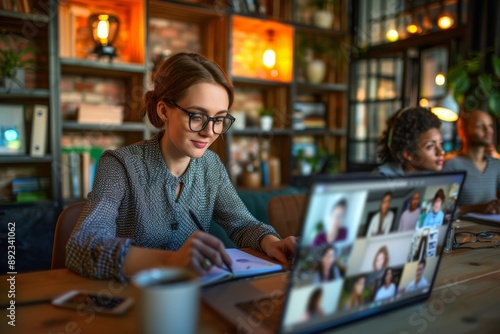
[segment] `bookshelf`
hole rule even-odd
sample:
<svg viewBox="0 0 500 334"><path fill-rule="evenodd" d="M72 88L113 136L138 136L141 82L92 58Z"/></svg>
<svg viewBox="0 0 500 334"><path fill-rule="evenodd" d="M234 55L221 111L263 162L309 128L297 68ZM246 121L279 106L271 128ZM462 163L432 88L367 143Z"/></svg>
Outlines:
<svg viewBox="0 0 500 334"><path fill-rule="evenodd" d="M279 177L272 185L259 184L258 188L290 185L301 172L295 143L306 137L316 153L335 158L335 170L345 169L347 68L331 59L325 50L315 51L327 63L323 79L318 82L310 82L300 60L303 50L296 40L317 37L346 47L348 2L344 0L336 0L329 9L334 18L332 26L325 28L316 26L312 19L312 8L304 0L290 1L279 0L254 2L235 2L127 0L116 3L105 3L95 0L70 0L62 2L47 0L28 12L0 9L3 27L17 26L20 32L24 21L29 20L42 27L30 39L43 53L36 56L39 65L26 89L13 89L8 93L0 87L0 95L6 103L45 104L49 106L49 144L45 156L35 159L26 155L0 156L1 171L5 175L13 169L22 171L28 177L50 177L48 196L60 209L67 203L86 197L84 193L68 196L68 187L64 180L68 169L67 152L77 152L81 161L88 152L124 146L150 137L157 131L138 116L142 97L150 83L149 78L156 65L170 52L187 51L199 52L219 63L229 74L235 86L236 98L233 112L245 115L244 127L239 129L235 127L211 146L224 162L236 186L243 187L241 172L245 165L253 162L259 170L263 159L271 159ZM116 41L117 55L111 62L91 54L92 44L87 17L96 12L106 12L118 17L120 24ZM79 107L81 103L109 104L123 106L123 121L114 124L99 121L84 123L78 122ZM305 127L294 127L295 107L300 105L321 106L316 116L306 116ZM277 62L272 69L263 68L258 54L270 45L275 48L278 55ZM263 108L273 109L273 126L271 130L261 130L258 111ZM4 193L8 193L10 185L4 182L0 187ZM3 198L3 203L15 203L15 197ZM235 154L239 149L239 145L246 147L242 155ZM249 161L252 150L255 161ZM242 60L242 56L254 58Z"/></svg>
<svg viewBox="0 0 500 334"><path fill-rule="evenodd" d="M24 143L22 151L14 155L4 151L0 154L0 207L23 206L23 202L27 199L43 202L48 210L58 212L61 208L60 190L57 172L53 167L57 163L59 150L58 139L58 120L56 111L58 107L58 101L55 72L58 67L57 48L56 44L57 34L55 24L50 18L51 13L45 2L23 1L11 2L11 7L5 8L3 4L0 8L0 31L5 32L6 39L0 41L3 50L8 48L16 52L25 48L32 48L34 52L27 52L20 58L24 60L32 59L35 67L31 70L26 69L18 82L9 87L0 87L0 106L19 106L24 122L24 136L20 138ZM48 136L46 149L41 156L33 157L30 151L32 138L33 110L35 105L47 106L49 119L46 124ZM17 108L9 108L8 112L12 114L2 120L1 124L9 127L9 123L13 118ZM26 190L16 202L18 188L12 185L27 183ZM2 145L5 145L5 132L6 128L2 128ZM37 183L44 184L38 188L33 185ZM34 181L32 185L27 184L29 180Z"/></svg>

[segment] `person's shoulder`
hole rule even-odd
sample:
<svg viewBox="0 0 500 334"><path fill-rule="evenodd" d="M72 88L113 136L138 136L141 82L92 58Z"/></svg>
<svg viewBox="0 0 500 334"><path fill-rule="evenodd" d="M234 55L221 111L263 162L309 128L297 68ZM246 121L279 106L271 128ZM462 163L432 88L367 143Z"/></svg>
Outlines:
<svg viewBox="0 0 500 334"><path fill-rule="evenodd" d="M146 140L144 141L138 142L130 145L114 149L109 149L104 152L104 154L113 156L120 159L128 159L136 156L143 153L147 148L147 143L150 141Z"/></svg>
<svg viewBox="0 0 500 334"><path fill-rule="evenodd" d="M495 168L500 167L500 159L495 158L489 155L486 155L486 158L488 162L488 164L490 164L495 167Z"/></svg>
<svg viewBox="0 0 500 334"><path fill-rule="evenodd" d="M372 171L372 175L377 175L391 177L400 176L404 176L405 174L401 164L394 162L387 162L377 167Z"/></svg>
<svg viewBox="0 0 500 334"><path fill-rule="evenodd" d="M467 163L469 159L456 153L446 158L443 165L443 169L444 171L456 168L464 168Z"/></svg>

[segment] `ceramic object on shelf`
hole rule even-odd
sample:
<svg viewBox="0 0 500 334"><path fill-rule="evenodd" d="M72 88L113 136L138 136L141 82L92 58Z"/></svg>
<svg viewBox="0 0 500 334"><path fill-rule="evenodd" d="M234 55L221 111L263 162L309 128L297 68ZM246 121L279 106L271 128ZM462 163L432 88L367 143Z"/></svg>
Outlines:
<svg viewBox="0 0 500 334"><path fill-rule="evenodd" d="M316 10L313 14L313 24L318 27L326 29L331 29L333 22L333 13L329 11L325 10Z"/></svg>
<svg viewBox="0 0 500 334"><path fill-rule="evenodd" d="M320 59L313 59L313 60L309 62L306 69L308 81L312 83L320 83L324 80L326 72L326 65L324 61Z"/></svg>
<svg viewBox="0 0 500 334"><path fill-rule="evenodd" d="M260 126L263 131L269 131L272 129L273 123L273 117L268 115L263 115L261 116L260 117Z"/></svg>

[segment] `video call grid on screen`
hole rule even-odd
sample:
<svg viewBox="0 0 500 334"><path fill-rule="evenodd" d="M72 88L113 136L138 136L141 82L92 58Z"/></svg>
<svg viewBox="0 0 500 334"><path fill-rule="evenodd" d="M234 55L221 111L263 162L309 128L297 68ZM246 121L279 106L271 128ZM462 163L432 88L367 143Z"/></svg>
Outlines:
<svg viewBox="0 0 500 334"><path fill-rule="evenodd" d="M393 180L387 179L331 184L316 184L311 191L303 229L289 295L290 301L284 315L284 330L296 327L306 320L321 322L342 321L350 316L370 311L418 296L428 294L433 281L449 223L456 206L462 175L444 175ZM380 209L383 197L390 193L388 208L393 213L388 230L379 229L380 234L368 234L370 221ZM329 256L330 261L334 257L334 274L320 278L322 258ZM335 226L336 232L328 236L328 225ZM340 222L333 223L331 216L342 217ZM403 216L408 221L399 228Z"/></svg>

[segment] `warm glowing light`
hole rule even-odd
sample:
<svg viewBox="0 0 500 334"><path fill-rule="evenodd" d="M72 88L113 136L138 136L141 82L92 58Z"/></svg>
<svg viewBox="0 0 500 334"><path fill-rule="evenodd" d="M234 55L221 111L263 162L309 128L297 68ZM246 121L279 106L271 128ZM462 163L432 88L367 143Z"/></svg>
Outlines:
<svg viewBox="0 0 500 334"><path fill-rule="evenodd" d="M108 44L109 28L109 22L108 20L109 16L107 15L99 15L99 22L97 26L97 36L103 46Z"/></svg>
<svg viewBox="0 0 500 334"><path fill-rule="evenodd" d="M413 34L415 34L419 32L419 27L415 24L411 24L407 26L407 29L408 33Z"/></svg>
<svg viewBox="0 0 500 334"><path fill-rule="evenodd" d="M276 64L276 55L275 51L271 49L268 49L264 51L262 60L265 67L269 69L273 68Z"/></svg>
<svg viewBox="0 0 500 334"><path fill-rule="evenodd" d="M454 21L450 16L446 15L441 15L443 16L440 16L437 23L440 29L448 29L453 25Z"/></svg>
<svg viewBox="0 0 500 334"><path fill-rule="evenodd" d="M429 105L429 101L427 99L423 98L419 101L419 105L424 108L428 107Z"/></svg>
<svg viewBox="0 0 500 334"><path fill-rule="evenodd" d="M446 80L445 75L441 72L436 75L435 80L436 85L441 86L443 86L445 84Z"/></svg>
<svg viewBox="0 0 500 334"><path fill-rule="evenodd" d="M399 35L396 29L390 29L386 34L387 39L391 42L394 42L398 40L399 39Z"/></svg>
<svg viewBox="0 0 500 334"><path fill-rule="evenodd" d="M430 110L438 117L438 118L444 121L449 122L453 122L457 120L459 115L455 112L447 108L441 107L435 107Z"/></svg>
<svg viewBox="0 0 500 334"><path fill-rule="evenodd" d="M444 121L451 122L455 122L458 118L459 110L459 106L456 100L454 98L451 90L445 97L438 102L437 106L431 108L431 111L438 116L438 118Z"/></svg>

